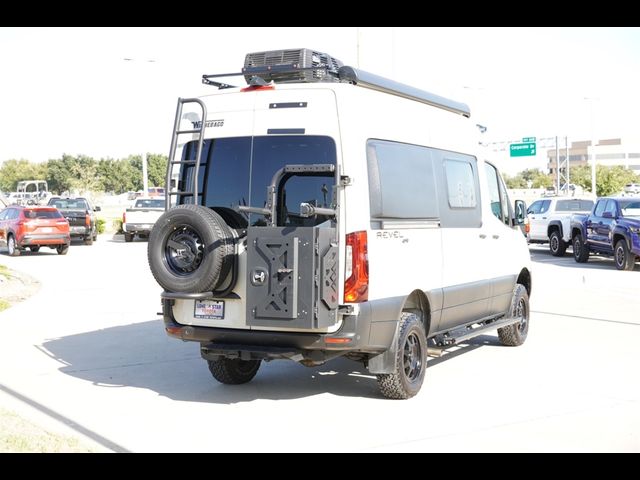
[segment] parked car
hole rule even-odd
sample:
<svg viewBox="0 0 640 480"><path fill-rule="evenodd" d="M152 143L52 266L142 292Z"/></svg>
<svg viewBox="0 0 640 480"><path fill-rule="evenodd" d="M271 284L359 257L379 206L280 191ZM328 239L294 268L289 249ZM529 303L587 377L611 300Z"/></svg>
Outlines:
<svg viewBox="0 0 640 480"><path fill-rule="evenodd" d="M624 192L630 194L640 194L640 184L638 183L628 183L630 184L626 184L624 188Z"/></svg>
<svg viewBox="0 0 640 480"><path fill-rule="evenodd" d="M574 215L571 222L574 258L576 262L583 263L588 261L590 254L612 256L615 261L616 268L620 270L633 270L636 262L640 256L640 200L626 197L618 198L612 196L598 199L591 213L587 215Z"/></svg>
<svg viewBox="0 0 640 480"><path fill-rule="evenodd" d="M7 246L9 256L19 256L22 250L28 248L33 252L38 252L43 245L57 250L58 254L64 255L68 252L70 241L69 223L56 208L36 206L29 207L14 205L4 209L0 213L0 246Z"/></svg>
<svg viewBox="0 0 640 480"><path fill-rule="evenodd" d="M82 239L86 245L91 245L97 238L96 216L94 212L101 211L99 206L94 207L88 199L83 197L52 197L49 201L49 206L56 207L69 222L71 237L76 237Z"/></svg>
<svg viewBox="0 0 640 480"><path fill-rule="evenodd" d="M549 243L550 253L555 256L564 256L567 246L571 245L571 230L570 225L572 215L590 212L594 203L593 199L586 197L554 197L540 199L533 202L527 210L527 222L526 229L528 242L535 244Z"/></svg>
<svg viewBox="0 0 640 480"><path fill-rule="evenodd" d="M124 234L125 242L131 242L136 234L142 237L148 237L151 230L159 217L165 210L165 197L146 198L140 197L135 200L134 206L125 210L122 219L122 227Z"/></svg>

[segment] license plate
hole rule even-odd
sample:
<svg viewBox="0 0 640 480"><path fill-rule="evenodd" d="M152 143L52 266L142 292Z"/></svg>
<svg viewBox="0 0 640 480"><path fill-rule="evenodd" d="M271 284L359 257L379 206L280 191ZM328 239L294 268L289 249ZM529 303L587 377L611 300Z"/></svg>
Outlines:
<svg viewBox="0 0 640 480"><path fill-rule="evenodd" d="M40 229L42 233L50 233L52 232L52 228L50 227L44 227Z"/></svg>
<svg viewBox="0 0 640 480"><path fill-rule="evenodd" d="M194 307L194 315L196 318L209 319L224 319L224 301L208 300L196 300Z"/></svg>

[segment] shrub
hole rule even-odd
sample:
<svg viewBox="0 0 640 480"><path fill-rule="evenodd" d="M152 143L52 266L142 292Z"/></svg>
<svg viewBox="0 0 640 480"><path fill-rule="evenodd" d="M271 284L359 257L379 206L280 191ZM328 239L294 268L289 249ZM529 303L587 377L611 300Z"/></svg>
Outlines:
<svg viewBox="0 0 640 480"><path fill-rule="evenodd" d="M97 233L102 234L105 232L106 226L106 222L104 219L100 218L98 218L96 224Z"/></svg>
<svg viewBox="0 0 640 480"><path fill-rule="evenodd" d="M122 227L122 223L123 223L121 218L117 218L113 220L113 228L115 229L115 233L117 234L121 234L125 232L123 231Z"/></svg>

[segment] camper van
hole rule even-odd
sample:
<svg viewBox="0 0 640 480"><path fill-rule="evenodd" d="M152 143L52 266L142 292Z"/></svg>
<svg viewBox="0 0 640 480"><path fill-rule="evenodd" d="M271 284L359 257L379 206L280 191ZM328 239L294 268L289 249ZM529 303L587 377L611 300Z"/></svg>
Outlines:
<svg viewBox="0 0 640 480"><path fill-rule="evenodd" d="M427 356L495 329L503 345L518 346L527 339L532 282L528 247L520 230L526 209L522 201L511 202L498 168L479 157L475 125L465 104L347 66L330 55L307 49L248 53L241 72L202 76L212 92L198 98L182 98L178 101L166 179L166 210L151 231L148 247L149 267L161 287L165 332L178 339L197 342L213 377L226 385L250 382L264 360L289 359L313 367L342 356L363 363L376 378L382 395L402 400L416 395L424 382ZM248 84L233 86L238 77Z"/></svg>

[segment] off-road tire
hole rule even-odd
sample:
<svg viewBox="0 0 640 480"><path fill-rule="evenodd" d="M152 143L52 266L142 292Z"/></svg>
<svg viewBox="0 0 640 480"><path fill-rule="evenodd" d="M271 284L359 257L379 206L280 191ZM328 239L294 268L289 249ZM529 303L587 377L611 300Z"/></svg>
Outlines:
<svg viewBox="0 0 640 480"><path fill-rule="evenodd" d="M518 284L514 287L510 309L510 318L522 317L520 322L498 329L498 334L500 342L506 346L518 346L523 344L527 338L529 326L529 299L525 286Z"/></svg>
<svg viewBox="0 0 640 480"><path fill-rule="evenodd" d="M424 325L420 318L415 313L403 312L401 319L399 329L394 371L390 374L378 374L377 378L379 389L384 396L391 399L409 399L418 393L424 381L427 364L427 343Z"/></svg>
<svg viewBox="0 0 640 480"><path fill-rule="evenodd" d="M582 234L577 234L573 239L573 248L574 260L579 263L584 263L588 261L589 257L589 251L583 240Z"/></svg>
<svg viewBox="0 0 640 480"><path fill-rule="evenodd" d="M148 251L148 260L151 271L158 284L168 291L194 293L212 291L219 287L225 280L233 265L234 245L233 233L221 217L214 211L206 207L188 204L175 207L165 212L156 222L149 236Z"/></svg>
<svg viewBox="0 0 640 480"><path fill-rule="evenodd" d="M635 266L635 255L629 251L626 240L621 239L615 244L614 257L615 265L618 270L629 271L633 270Z"/></svg>
<svg viewBox="0 0 640 480"><path fill-rule="evenodd" d="M558 230L553 230L549 238L549 246L550 252L553 256L560 257L564 256L566 251L567 245L562 238Z"/></svg>
<svg viewBox="0 0 640 480"><path fill-rule="evenodd" d="M255 376L261 364L261 360L246 360L222 358L217 360L207 360L208 366L211 373L214 378L221 383L232 385L244 384L252 380Z"/></svg>
<svg viewBox="0 0 640 480"><path fill-rule="evenodd" d="M8 255L11 256L15 257L20 255L21 253L20 249L18 247L14 236L12 234L7 237L7 243Z"/></svg>

